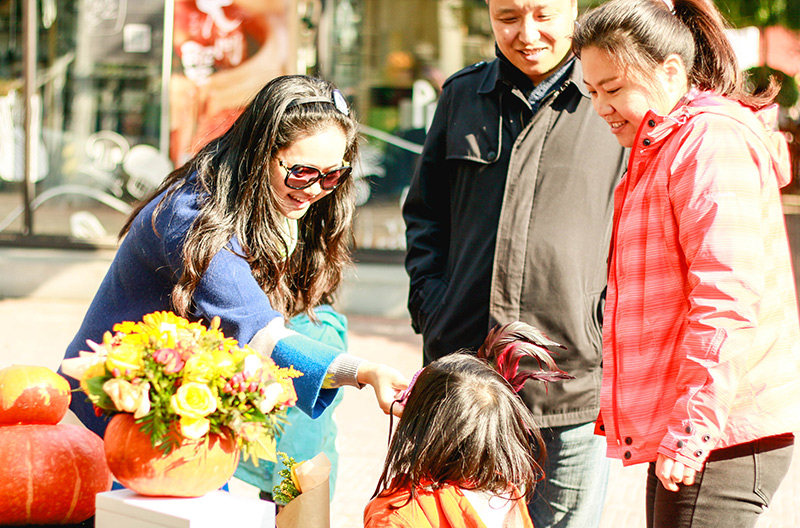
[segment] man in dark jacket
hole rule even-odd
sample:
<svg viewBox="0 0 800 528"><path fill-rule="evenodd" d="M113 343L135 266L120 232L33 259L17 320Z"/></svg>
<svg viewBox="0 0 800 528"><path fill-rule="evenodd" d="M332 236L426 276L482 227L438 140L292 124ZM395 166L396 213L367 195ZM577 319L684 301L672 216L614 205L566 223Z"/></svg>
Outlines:
<svg viewBox="0 0 800 528"><path fill-rule="evenodd" d="M537 327L568 348L554 356L558 364L577 379L547 385L529 381L520 394L542 427L547 449L546 477L529 506L535 527L597 527L601 517L608 471L603 439L593 436L593 422L598 415L602 357L601 322L611 224L613 190L625 168L626 155L594 111L581 76L581 69L570 52L570 38L577 13L577 0L488 0L498 59L465 68L446 81L403 211L407 229L406 267L410 277L409 308L415 330L423 334L425 363L463 348L477 349L493 326L520 319Z"/></svg>

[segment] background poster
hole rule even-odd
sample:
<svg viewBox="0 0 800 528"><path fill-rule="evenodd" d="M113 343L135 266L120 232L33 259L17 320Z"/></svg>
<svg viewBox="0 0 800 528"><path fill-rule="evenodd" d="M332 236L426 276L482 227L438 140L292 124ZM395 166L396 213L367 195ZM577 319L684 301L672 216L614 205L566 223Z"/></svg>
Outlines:
<svg viewBox="0 0 800 528"><path fill-rule="evenodd" d="M207 142L223 133L239 114L241 110L265 83L278 75L289 73L289 59L290 41L288 16L290 0L175 0L172 76L170 80L170 157L176 166L185 162Z"/></svg>

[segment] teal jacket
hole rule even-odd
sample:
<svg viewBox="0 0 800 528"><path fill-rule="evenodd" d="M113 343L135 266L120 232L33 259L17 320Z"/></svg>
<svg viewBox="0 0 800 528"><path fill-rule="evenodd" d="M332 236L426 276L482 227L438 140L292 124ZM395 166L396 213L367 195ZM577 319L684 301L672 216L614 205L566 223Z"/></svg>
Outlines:
<svg viewBox="0 0 800 528"><path fill-rule="evenodd" d="M320 416L313 419L295 407L289 409L286 416L288 423L277 439L277 451L285 453L299 462L310 459L323 451L331 462L331 472L329 480L331 498L333 495L338 467L338 454L335 444L337 429L333 414L335 407L342 401L341 390L334 400ZM298 315L290 321L289 327L305 337L332 347L341 353L347 351L347 321L345 316L336 312L329 306L322 306L314 310L319 322L314 324L306 315ZM282 465L260 460L257 468L252 461L241 461L234 476L247 483L269 493L282 480L279 474Z"/></svg>

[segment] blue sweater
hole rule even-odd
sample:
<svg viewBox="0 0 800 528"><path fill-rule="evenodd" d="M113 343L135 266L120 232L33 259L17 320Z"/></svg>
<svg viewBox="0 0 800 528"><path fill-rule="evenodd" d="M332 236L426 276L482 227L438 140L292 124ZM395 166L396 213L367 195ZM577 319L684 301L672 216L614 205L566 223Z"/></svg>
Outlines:
<svg viewBox="0 0 800 528"><path fill-rule="evenodd" d="M77 334L66 350L65 358L76 357L81 350L90 350L85 341L101 342L104 333L120 321L138 321L147 313L172 310L170 295L183 270L182 249L186 234L200 212L197 190L194 186L188 186L173 194L158 215L153 230L153 213L163 195L151 201L135 218L92 302ZM282 315L272 308L267 296L253 277L248 263L241 257L242 251L237 239L233 239L226 248L213 257L194 294L192 319L208 324L214 316L220 316L222 332L242 343L249 343L257 333ZM293 366L305 375L294 380L298 399L297 406L315 419L333 400L338 389L321 389L328 367L340 351L296 333L279 339L272 351L272 357L279 366ZM96 416L91 405L80 391L75 393L70 408L87 427L102 436L108 423L105 418ZM74 390L79 381L67 377Z"/></svg>

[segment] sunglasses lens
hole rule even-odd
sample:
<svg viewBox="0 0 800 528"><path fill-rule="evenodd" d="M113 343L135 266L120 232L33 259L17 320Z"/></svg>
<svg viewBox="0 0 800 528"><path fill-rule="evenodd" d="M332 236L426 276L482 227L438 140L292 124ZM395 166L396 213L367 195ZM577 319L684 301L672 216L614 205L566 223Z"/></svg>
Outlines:
<svg viewBox="0 0 800 528"><path fill-rule="evenodd" d="M325 176L322 181L322 188L327 190L332 189L338 185L347 178L351 171L351 167L343 167L325 174Z"/></svg>
<svg viewBox="0 0 800 528"><path fill-rule="evenodd" d="M287 186L294 188L302 188L307 186L314 180L320 176L320 172L315 168L297 165L290 169L286 182Z"/></svg>
<svg viewBox="0 0 800 528"><path fill-rule="evenodd" d="M283 165L287 172L285 183L288 187L295 189L304 189L319 181L321 187L326 190L330 190L334 188L347 178L352 169L350 166L344 166L323 174L317 168L301 165L295 165L288 169Z"/></svg>

